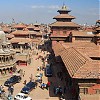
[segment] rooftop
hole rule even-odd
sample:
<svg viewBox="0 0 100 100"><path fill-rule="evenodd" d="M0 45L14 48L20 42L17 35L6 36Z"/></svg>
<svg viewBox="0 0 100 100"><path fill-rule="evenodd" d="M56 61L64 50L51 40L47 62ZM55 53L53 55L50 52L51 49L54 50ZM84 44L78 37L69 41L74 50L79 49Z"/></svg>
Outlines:
<svg viewBox="0 0 100 100"><path fill-rule="evenodd" d="M66 43L61 44L66 48L68 48L73 47L81 53L83 53L83 54L88 56L89 57L100 57L99 45L98 47L95 43L91 42L82 41L82 43L80 40L80 42Z"/></svg>
<svg viewBox="0 0 100 100"><path fill-rule="evenodd" d="M11 39L10 42L13 43L23 43L21 42L25 43L28 43L32 41L30 38L15 38L15 37Z"/></svg>
<svg viewBox="0 0 100 100"><path fill-rule="evenodd" d="M57 21L49 25L51 26L64 27L79 27L81 26L73 22L61 22Z"/></svg>
<svg viewBox="0 0 100 100"><path fill-rule="evenodd" d="M34 34L38 34L38 32L32 31L25 30L27 31L25 31L21 30L17 30L9 34L14 35L25 35Z"/></svg>
<svg viewBox="0 0 100 100"><path fill-rule="evenodd" d="M68 14L61 14L56 16L52 19L61 18L69 18L74 19L75 17Z"/></svg>
<svg viewBox="0 0 100 100"><path fill-rule="evenodd" d="M26 26L26 25L22 23L19 23L13 26L15 28L25 28Z"/></svg>
<svg viewBox="0 0 100 100"><path fill-rule="evenodd" d="M94 61L90 58L89 57L88 55L84 54L83 53L78 51L77 49L73 47L65 48L66 47L61 44L61 43L57 43L54 47L53 45L54 52L56 56L61 56L62 59L71 77L80 79L81 78L86 79L90 79L94 78L96 79L100 78L100 61L98 60L99 61Z"/></svg>
<svg viewBox="0 0 100 100"><path fill-rule="evenodd" d="M72 36L87 36L85 37L89 36L87 37L93 37L95 35L93 34L88 34L88 32L84 31L73 31L75 30L71 31L72 32Z"/></svg>

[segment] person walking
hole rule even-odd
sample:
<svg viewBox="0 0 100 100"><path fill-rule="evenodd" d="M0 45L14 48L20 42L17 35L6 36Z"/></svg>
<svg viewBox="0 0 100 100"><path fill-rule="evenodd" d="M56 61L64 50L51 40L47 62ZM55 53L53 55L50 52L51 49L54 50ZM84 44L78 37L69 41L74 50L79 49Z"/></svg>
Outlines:
<svg viewBox="0 0 100 100"><path fill-rule="evenodd" d="M33 78L33 74L31 74L30 81L30 82L34 81Z"/></svg>
<svg viewBox="0 0 100 100"><path fill-rule="evenodd" d="M2 92L4 88L4 87L1 85L0 88Z"/></svg>
<svg viewBox="0 0 100 100"><path fill-rule="evenodd" d="M11 95L13 95L14 90L14 86L12 84L10 91L11 91Z"/></svg>
<svg viewBox="0 0 100 100"><path fill-rule="evenodd" d="M43 90L45 88L46 84L45 83L41 83L41 86L40 86Z"/></svg>
<svg viewBox="0 0 100 100"><path fill-rule="evenodd" d="M25 75L25 70L23 73L23 78Z"/></svg>
<svg viewBox="0 0 100 100"><path fill-rule="evenodd" d="M49 86L50 88L51 83L48 81L46 85L46 89L48 90Z"/></svg>
<svg viewBox="0 0 100 100"><path fill-rule="evenodd" d="M9 94L11 94L11 86L9 86L8 89Z"/></svg>
<svg viewBox="0 0 100 100"><path fill-rule="evenodd" d="M25 79L23 84L26 85L27 81Z"/></svg>

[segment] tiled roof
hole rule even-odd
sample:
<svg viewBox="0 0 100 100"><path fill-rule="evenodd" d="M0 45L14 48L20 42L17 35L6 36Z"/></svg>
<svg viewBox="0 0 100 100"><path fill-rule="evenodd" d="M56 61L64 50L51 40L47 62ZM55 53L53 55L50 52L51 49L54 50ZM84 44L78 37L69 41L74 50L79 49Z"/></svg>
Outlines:
<svg viewBox="0 0 100 100"><path fill-rule="evenodd" d="M38 34L38 32L32 31L27 31L29 30L25 31L21 30L17 30L9 34L16 35L25 35L34 34Z"/></svg>
<svg viewBox="0 0 100 100"><path fill-rule="evenodd" d="M97 50L98 46L94 43L93 42L81 41L77 41L75 42L71 42L73 43L68 42L61 44L66 48L72 47L77 48L88 48L86 47L91 48L96 48Z"/></svg>
<svg viewBox="0 0 100 100"><path fill-rule="evenodd" d="M32 42L38 44L41 42L41 39L32 39Z"/></svg>
<svg viewBox="0 0 100 100"><path fill-rule="evenodd" d="M95 21L98 23L100 23L100 20Z"/></svg>
<svg viewBox="0 0 100 100"><path fill-rule="evenodd" d="M89 36L87 37L91 36L90 37L95 35L93 34L88 34L88 32L82 31L72 31L72 36Z"/></svg>
<svg viewBox="0 0 100 100"><path fill-rule="evenodd" d="M39 34L39 32L33 31L28 31L28 34L35 34L33 35Z"/></svg>
<svg viewBox="0 0 100 100"><path fill-rule="evenodd" d="M38 27L34 27L34 31L40 31L40 28Z"/></svg>
<svg viewBox="0 0 100 100"><path fill-rule="evenodd" d="M74 19L75 17L68 14L61 14L56 16L52 19L61 18L69 18Z"/></svg>
<svg viewBox="0 0 100 100"><path fill-rule="evenodd" d="M61 43L57 43L53 48L54 50L54 54L55 52L56 56L60 55L62 59L62 60L64 63L71 77L76 78L80 79L79 78L87 79L92 78L96 78L96 79L100 78L100 61L94 61L86 55L80 52L74 48L73 47L67 48L64 47Z"/></svg>
<svg viewBox="0 0 100 100"><path fill-rule="evenodd" d="M25 28L27 25L20 23L13 26L15 28Z"/></svg>
<svg viewBox="0 0 100 100"><path fill-rule="evenodd" d="M28 34L28 31L18 30L15 31L9 34L16 35L17 35L22 34L20 35L24 34Z"/></svg>
<svg viewBox="0 0 100 100"><path fill-rule="evenodd" d="M80 52L88 56L89 57L100 57L100 49L99 51L100 47L95 44L96 43L89 42L83 41L85 42L77 41L79 42L67 43L63 43L62 45L66 48L73 47L79 51Z"/></svg>
<svg viewBox="0 0 100 100"><path fill-rule="evenodd" d="M61 44L56 42L57 43L54 43L52 47L54 51L55 55L55 56L59 56L60 55L60 51L61 52L65 49L62 45L61 47Z"/></svg>
<svg viewBox="0 0 100 100"><path fill-rule="evenodd" d="M9 32L7 33L11 32L11 29L7 27L2 27L2 30L5 32Z"/></svg>
<svg viewBox="0 0 100 100"><path fill-rule="evenodd" d="M94 35L100 37L100 33L96 34Z"/></svg>
<svg viewBox="0 0 100 100"><path fill-rule="evenodd" d="M68 71L73 78L74 75L79 69L80 68L86 63L87 60L88 62L88 59L82 55L77 51L73 48L70 48L60 53L60 55L64 63L68 70Z"/></svg>
<svg viewBox="0 0 100 100"><path fill-rule="evenodd" d="M64 27L79 27L81 26L73 22L59 22L57 21L49 25L51 26Z"/></svg>
<svg viewBox="0 0 100 100"><path fill-rule="evenodd" d="M13 38L14 36L15 35L7 34L6 33L6 37L9 38Z"/></svg>
<svg viewBox="0 0 100 100"><path fill-rule="evenodd" d="M98 48L99 49L87 48L83 47L85 48L77 48L77 50L86 55L90 57L100 57L100 49Z"/></svg>
<svg viewBox="0 0 100 100"><path fill-rule="evenodd" d="M9 41L12 43L19 43L23 42L24 43L28 43L32 41L31 39L27 38L13 38Z"/></svg>
<svg viewBox="0 0 100 100"><path fill-rule="evenodd" d="M42 33L41 32L37 32L36 36L42 36Z"/></svg>
<svg viewBox="0 0 100 100"><path fill-rule="evenodd" d="M85 78L90 79L95 78L96 79L100 79L100 61L96 62L98 61L91 61L93 62L90 61L88 62L81 67L74 75L73 78L78 78L76 77L81 78Z"/></svg>
<svg viewBox="0 0 100 100"><path fill-rule="evenodd" d="M100 27L97 27L96 30L100 30Z"/></svg>
<svg viewBox="0 0 100 100"><path fill-rule="evenodd" d="M29 26L25 27L29 29L30 28L34 29L34 25L27 25Z"/></svg>

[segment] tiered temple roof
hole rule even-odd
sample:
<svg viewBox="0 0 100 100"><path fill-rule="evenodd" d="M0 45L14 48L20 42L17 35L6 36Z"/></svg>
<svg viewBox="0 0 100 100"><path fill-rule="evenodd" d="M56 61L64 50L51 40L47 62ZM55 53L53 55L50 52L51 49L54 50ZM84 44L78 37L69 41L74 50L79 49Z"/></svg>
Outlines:
<svg viewBox="0 0 100 100"><path fill-rule="evenodd" d="M26 26L26 25L22 23L19 23L13 26L15 28L25 28Z"/></svg>
<svg viewBox="0 0 100 100"><path fill-rule="evenodd" d="M69 18L74 19L76 17L66 14L61 14L56 16L52 19L64 18Z"/></svg>
<svg viewBox="0 0 100 100"><path fill-rule="evenodd" d="M73 22L59 22L57 21L55 22L49 26L53 26L52 27L54 26L59 27L79 27L79 25Z"/></svg>
<svg viewBox="0 0 100 100"><path fill-rule="evenodd" d="M73 22L70 21L73 19L75 19L75 17L68 14L70 11L70 9L69 11L65 5L63 5L62 9L61 9L57 11L61 14L56 16L52 19L56 19L57 21L49 25L52 27L81 27L79 25Z"/></svg>
<svg viewBox="0 0 100 100"><path fill-rule="evenodd" d="M32 24L31 24L26 27L26 28L30 29L30 28L34 29L34 25Z"/></svg>

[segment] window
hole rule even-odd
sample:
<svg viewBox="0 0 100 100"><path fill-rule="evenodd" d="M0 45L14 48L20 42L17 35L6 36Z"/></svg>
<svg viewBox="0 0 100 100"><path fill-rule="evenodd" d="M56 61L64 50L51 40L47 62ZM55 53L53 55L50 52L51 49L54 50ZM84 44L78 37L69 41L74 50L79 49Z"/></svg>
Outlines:
<svg viewBox="0 0 100 100"><path fill-rule="evenodd" d="M66 34L66 31L63 31L63 34Z"/></svg>
<svg viewBox="0 0 100 100"><path fill-rule="evenodd" d="M98 90L100 89L96 90L96 94L100 94L100 90Z"/></svg>
<svg viewBox="0 0 100 100"><path fill-rule="evenodd" d="M60 34L60 31L56 31L57 34Z"/></svg>
<svg viewBox="0 0 100 100"><path fill-rule="evenodd" d="M88 89L86 88L84 88L84 94L88 94Z"/></svg>
<svg viewBox="0 0 100 100"><path fill-rule="evenodd" d="M80 93L87 94L88 94L88 89L86 88L80 88Z"/></svg>

